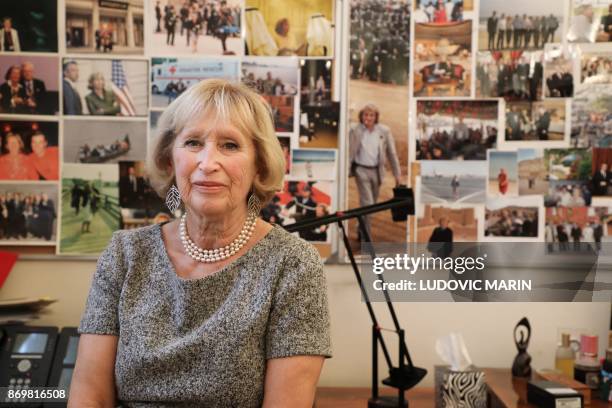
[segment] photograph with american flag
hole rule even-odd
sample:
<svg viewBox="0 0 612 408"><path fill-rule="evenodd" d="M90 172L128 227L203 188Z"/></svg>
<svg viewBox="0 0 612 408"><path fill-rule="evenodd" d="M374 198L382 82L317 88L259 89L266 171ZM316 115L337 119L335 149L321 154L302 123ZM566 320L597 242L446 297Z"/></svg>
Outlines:
<svg viewBox="0 0 612 408"><path fill-rule="evenodd" d="M100 59L84 58L72 59L64 58L63 98L64 114L69 111L74 115L119 116L146 116L149 102L148 83L149 61L144 59Z"/></svg>

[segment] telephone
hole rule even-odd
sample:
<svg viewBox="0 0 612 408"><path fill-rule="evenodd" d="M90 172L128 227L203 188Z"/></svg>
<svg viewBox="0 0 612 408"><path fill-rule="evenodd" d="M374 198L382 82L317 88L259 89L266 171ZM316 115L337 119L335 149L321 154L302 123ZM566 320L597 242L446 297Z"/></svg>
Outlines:
<svg viewBox="0 0 612 408"><path fill-rule="evenodd" d="M9 387L9 389L26 389L38 387L50 387L64 389L68 392L76 358L79 336L76 328L63 328L60 334L58 327L42 326L9 325L11 326L0 326L0 387ZM47 408L66 407L66 403L21 403L17 404L13 401L0 401L0 407L16 406L23 407L43 407Z"/></svg>

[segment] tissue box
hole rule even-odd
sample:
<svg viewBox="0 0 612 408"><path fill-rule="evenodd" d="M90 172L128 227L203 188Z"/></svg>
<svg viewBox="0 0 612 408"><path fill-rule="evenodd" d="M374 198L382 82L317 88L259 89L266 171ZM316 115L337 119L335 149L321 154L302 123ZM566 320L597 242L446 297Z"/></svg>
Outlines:
<svg viewBox="0 0 612 408"><path fill-rule="evenodd" d="M451 371L449 366L435 366L435 390L436 408L487 408L487 389L484 372L479 370L461 371Z"/></svg>

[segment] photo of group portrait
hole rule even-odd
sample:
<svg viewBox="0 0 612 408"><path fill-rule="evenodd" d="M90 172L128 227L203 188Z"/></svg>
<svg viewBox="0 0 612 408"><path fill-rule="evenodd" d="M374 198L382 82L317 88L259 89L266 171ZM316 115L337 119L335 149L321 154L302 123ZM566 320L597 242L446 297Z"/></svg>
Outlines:
<svg viewBox="0 0 612 408"><path fill-rule="evenodd" d="M545 89L545 98L571 98L574 93L574 72L577 67L576 63L579 61L579 53L577 48L571 45L548 44L545 49L544 77Z"/></svg>
<svg viewBox="0 0 612 408"><path fill-rule="evenodd" d="M504 139L506 142L519 141L538 141L563 143L567 139L566 134L566 128L567 106L566 101L562 99L550 99L545 101L533 102L506 102L505 129L505 135Z"/></svg>
<svg viewBox="0 0 612 408"><path fill-rule="evenodd" d="M315 0L306 2L298 0L267 1L261 0L245 0L245 17L246 35L245 54L255 56L295 56L330 57L334 55L334 9L337 2L330 0Z"/></svg>
<svg viewBox="0 0 612 408"><path fill-rule="evenodd" d="M149 96L148 81L149 74L148 61L144 60L71 59L65 58L62 65L63 81L62 87L63 93L63 115L126 116L148 116L148 100Z"/></svg>
<svg viewBox="0 0 612 408"><path fill-rule="evenodd" d="M134 54L144 54L144 0L114 1L82 0L65 0L65 45L67 53L91 53Z"/></svg>
<svg viewBox="0 0 612 408"><path fill-rule="evenodd" d="M487 160L487 149L496 148L499 128L499 101L489 100L485 101L441 100L416 100L416 160Z"/></svg>
<svg viewBox="0 0 612 408"><path fill-rule="evenodd" d="M41 115L56 115L59 111L58 57L48 56L27 56L10 54L0 56L0 72L4 75L0 80L0 114Z"/></svg>
<svg viewBox="0 0 612 408"><path fill-rule="evenodd" d="M217 55L243 55L243 49L241 34L241 14L243 1L237 0L146 0L148 4L149 15L147 29L150 34L147 34L149 44L159 55L172 54Z"/></svg>
<svg viewBox="0 0 612 408"><path fill-rule="evenodd" d="M523 51L544 49L545 44L560 42L563 34L564 10L558 0L543 0L539 1L525 0L508 1L504 0L482 0L480 4L480 19L478 33L478 49L482 51L522 50Z"/></svg>
<svg viewBox="0 0 612 408"><path fill-rule="evenodd" d="M470 20L457 23L442 25L432 25L424 23L415 24L414 57L414 96L451 96L471 96L472 76L472 30L473 22Z"/></svg>
<svg viewBox="0 0 612 408"><path fill-rule="evenodd" d="M58 180L59 162L58 131L58 122L37 121L36 122L7 120L0 119L0 138L1 142L0 159L0 180L29 181Z"/></svg>
<svg viewBox="0 0 612 408"><path fill-rule="evenodd" d="M586 46L581 46L581 68L580 85L608 85L612 84L612 47L607 47L607 52L598 52L592 49L585 50Z"/></svg>
<svg viewBox="0 0 612 408"><path fill-rule="evenodd" d="M0 245L55 245L57 234L57 222L58 188L56 184L42 183L4 184L0 183Z"/></svg>
<svg viewBox="0 0 612 408"><path fill-rule="evenodd" d="M599 252L602 248L602 242L609 241L610 233L610 207L551 207L546 209L545 239L547 243L547 252Z"/></svg>
<svg viewBox="0 0 612 408"><path fill-rule="evenodd" d="M541 231L539 224L543 217L543 213L541 205L541 197L533 196L531 197L501 197L488 199L485 208L484 223L483 227L484 233L483 241L501 241L514 240L521 241L525 240L532 241L537 241L540 235Z"/></svg>

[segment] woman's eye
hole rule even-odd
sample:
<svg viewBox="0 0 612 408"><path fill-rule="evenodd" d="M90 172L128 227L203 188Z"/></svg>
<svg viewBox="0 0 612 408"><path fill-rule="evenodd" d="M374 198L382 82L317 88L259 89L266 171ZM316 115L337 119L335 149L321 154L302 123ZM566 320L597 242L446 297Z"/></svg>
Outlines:
<svg viewBox="0 0 612 408"><path fill-rule="evenodd" d="M230 150L234 150L238 149L239 146L236 143L232 142L227 142L223 144L223 146L224 148Z"/></svg>
<svg viewBox="0 0 612 408"><path fill-rule="evenodd" d="M190 139L192 140L187 140L184 145L187 147L197 147L201 146L201 144L198 140Z"/></svg>

